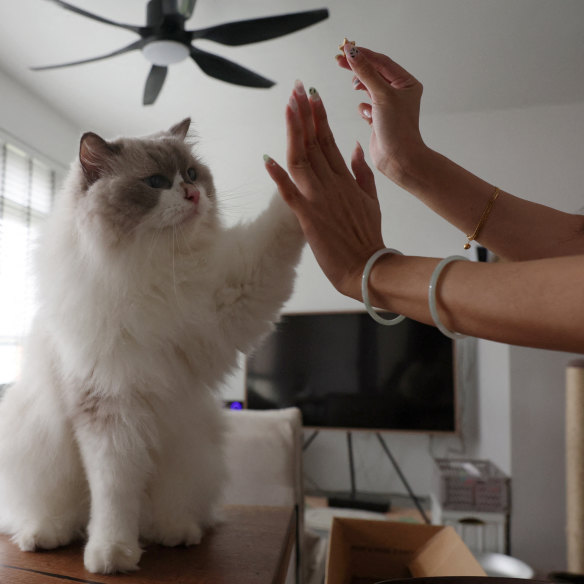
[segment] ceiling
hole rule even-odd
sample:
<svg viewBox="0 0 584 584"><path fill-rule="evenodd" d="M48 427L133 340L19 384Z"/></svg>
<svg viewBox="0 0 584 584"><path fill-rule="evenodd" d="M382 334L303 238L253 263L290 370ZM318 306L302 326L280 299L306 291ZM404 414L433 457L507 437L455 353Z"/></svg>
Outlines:
<svg viewBox="0 0 584 584"><path fill-rule="evenodd" d="M137 38L133 33L73 14L46 0L2 0L0 7L0 69L50 105L79 129L93 129L111 137L124 133L140 134L155 131L188 115L210 124L234 124L245 118L270 121L270 116L280 116L296 77L318 88L334 117L355 116L356 97L350 88L350 76L335 65L333 57L344 35L376 50L389 53L425 83L424 113L464 112L584 101L584 2L577 0L199 0L186 28L194 29L230 21L323 7L330 8L331 18L312 27L278 39L240 47L229 47L201 41L199 47L218 53L277 82L270 90L241 88L207 77L190 59L171 66L162 93L154 106L141 106L144 83L150 66L139 51L99 62L52 71L32 72L29 67L65 62L101 55L125 46ZM144 25L146 0L69 0L74 5L117 22Z"/></svg>

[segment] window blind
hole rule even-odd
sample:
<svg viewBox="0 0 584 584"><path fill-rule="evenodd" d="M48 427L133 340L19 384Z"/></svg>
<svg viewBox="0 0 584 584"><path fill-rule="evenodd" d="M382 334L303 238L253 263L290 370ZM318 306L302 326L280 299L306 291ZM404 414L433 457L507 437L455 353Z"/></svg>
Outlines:
<svg viewBox="0 0 584 584"><path fill-rule="evenodd" d="M29 329L35 309L35 298L32 256L41 225L49 213L56 192L57 170L31 153L0 136L0 385L10 383L16 379L20 368L23 340Z"/></svg>

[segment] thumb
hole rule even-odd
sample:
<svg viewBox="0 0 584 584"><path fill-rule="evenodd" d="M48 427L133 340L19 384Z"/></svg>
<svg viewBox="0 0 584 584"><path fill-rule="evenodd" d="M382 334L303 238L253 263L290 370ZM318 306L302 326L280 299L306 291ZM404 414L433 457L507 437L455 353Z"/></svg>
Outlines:
<svg viewBox="0 0 584 584"><path fill-rule="evenodd" d="M293 211L297 206L301 198L301 194L285 170L274 160L269 155L264 155L265 168L272 179L276 184L280 195Z"/></svg>
<svg viewBox="0 0 584 584"><path fill-rule="evenodd" d="M363 149L358 141L356 147L351 156L351 167L358 185L369 195L375 199L377 196L374 174L366 162Z"/></svg>
<svg viewBox="0 0 584 584"><path fill-rule="evenodd" d="M386 92L391 88L388 80L384 78L374 65L368 60L363 51L356 47L346 45L344 48L347 61L352 70L366 88L373 99L375 99L375 95Z"/></svg>

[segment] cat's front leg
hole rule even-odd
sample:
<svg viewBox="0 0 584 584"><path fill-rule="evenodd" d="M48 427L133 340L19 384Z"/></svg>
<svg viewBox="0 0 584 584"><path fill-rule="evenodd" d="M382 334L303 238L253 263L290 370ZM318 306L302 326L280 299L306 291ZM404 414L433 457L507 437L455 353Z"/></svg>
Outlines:
<svg viewBox="0 0 584 584"><path fill-rule="evenodd" d="M227 474L224 456L225 424L223 410L216 398L203 387L194 385L189 387L174 404L169 401L165 404L164 419L169 422L160 433L160 447L147 492L147 500L142 515L143 523L140 535L147 541L167 546L194 545L200 543L206 529L215 524L219 518L217 512Z"/></svg>
<svg viewBox="0 0 584 584"><path fill-rule="evenodd" d="M151 469L148 440L142 435L148 426L147 422L140 413L137 404L102 403L94 399L76 424L76 435L89 483L91 498L91 513L88 528L88 540L84 554L85 567L92 573L127 572L137 570L142 551L139 544L140 505L146 481Z"/></svg>
<svg viewBox="0 0 584 584"><path fill-rule="evenodd" d="M296 217L279 196L275 196L266 210L252 223L236 226L229 231L220 264L225 271L225 280L217 295L217 305L224 329L240 350L245 352L256 342L258 337L268 332L273 322L278 319L279 310L292 294L296 267L299 262L305 239Z"/></svg>

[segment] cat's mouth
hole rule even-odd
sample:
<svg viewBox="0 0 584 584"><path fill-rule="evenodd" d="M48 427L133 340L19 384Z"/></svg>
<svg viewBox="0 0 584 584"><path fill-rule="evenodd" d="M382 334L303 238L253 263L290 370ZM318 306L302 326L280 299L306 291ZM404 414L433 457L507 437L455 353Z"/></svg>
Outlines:
<svg viewBox="0 0 584 584"><path fill-rule="evenodd" d="M200 191L196 190L191 192L187 195L186 193L184 198L188 205L183 205L181 211L182 216L179 220L179 224L184 224L193 220L204 212L204 200L201 196Z"/></svg>
<svg viewBox="0 0 584 584"><path fill-rule="evenodd" d="M200 213L199 204L193 204L188 208L182 213L183 217L179 220L179 224L183 224L191 221L197 217Z"/></svg>
<svg viewBox="0 0 584 584"><path fill-rule="evenodd" d="M152 210L147 220L147 225L156 229L167 227L179 226L186 226L192 222L197 221L207 213L209 207L209 203L204 188L195 188L193 184L189 189L182 189L180 193L167 191L162 194L155 209Z"/></svg>

